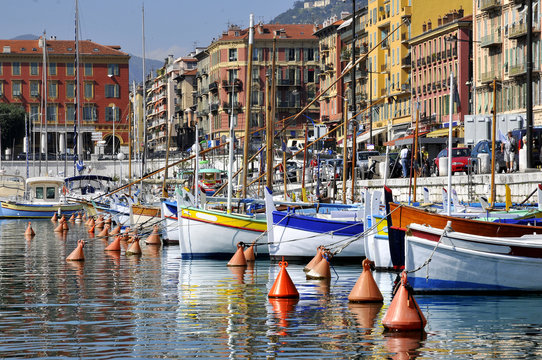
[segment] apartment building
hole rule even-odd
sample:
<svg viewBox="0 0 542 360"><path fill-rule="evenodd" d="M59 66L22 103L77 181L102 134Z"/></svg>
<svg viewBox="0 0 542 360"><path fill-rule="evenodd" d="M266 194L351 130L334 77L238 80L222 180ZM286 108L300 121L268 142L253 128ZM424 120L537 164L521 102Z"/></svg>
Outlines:
<svg viewBox="0 0 542 360"><path fill-rule="evenodd" d="M79 62L76 67L76 45L74 40L57 40L53 37L49 39L29 40L0 40L0 102L21 105L29 115L32 126L33 151L57 155L72 151L74 143L74 122L79 123L77 129L77 153L86 156L90 153L97 154L101 145L105 142L105 153L112 153L114 139L116 153L127 146L128 139L129 91L129 55L121 51L119 46L105 46L88 40L78 41Z"/></svg>

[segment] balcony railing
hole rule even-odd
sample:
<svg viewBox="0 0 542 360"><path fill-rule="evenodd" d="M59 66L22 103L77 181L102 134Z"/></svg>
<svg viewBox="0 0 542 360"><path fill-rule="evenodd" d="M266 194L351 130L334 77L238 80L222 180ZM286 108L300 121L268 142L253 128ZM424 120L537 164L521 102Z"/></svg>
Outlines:
<svg viewBox="0 0 542 360"><path fill-rule="evenodd" d="M509 68L508 74L512 77L517 76L525 75L526 73L526 65L524 62L523 64L519 64L511 65Z"/></svg>
<svg viewBox="0 0 542 360"><path fill-rule="evenodd" d="M277 103L277 107L280 108L300 108L301 106L299 101L278 101Z"/></svg>
<svg viewBox="0 0 542 360"><path fill-rule="evenodd" d="M501 0L481 0L480 5L480 10L483 11L488 11L494 9L495 9L501 6Z"/></svg>
<svg viewBox="0 0 542 360"><path fill-rule="evenodd" d="M402 66L403 68L407 68L411 66L411 56L409 55L403 58L402 59Z"/></svg>
<svg viewBox="0 0 542 360"><path fill-rule="evenodd" d="M210 106L210 108L211 112L215 113L218 112L219 108L219 104L217 103L212 103Z"/></svg>
<svg viewBox="0 0 542 360"><path fill-rule="evenodd" d="M239 92L242 88L242 83L241 79L234 79L233 81L223 80L222 83L222 87L227 90L226 91L230 92L234 89Z"/></svg>
<svg viewBox="0 0 542 360"><path fill-rule="evenodd" d="M526 23L522 22L516 22L509 27L509 31L508 35L510 39L516 39L527 35L527 28Z"/></svg>
<svg viewBox="0 0 542 360"><path fill-rule="evenodd" d="M486 36L482 37L481 42L481 46L482 48L501 45L502 41L500 30L497 30L497 32L491 34Z"/></svg>
<svg viewBox="0 0 542 360"><path fill-rule="evenodd" d="M489 83L496 79L497 80L499 80L499 78L498 74L494 71L488 71L490 72L481 73L480 78L480 82L485 83Z"/></svg>
<svg viewBox="0 0 542 360"><path fill-rule="evenodd" d="M214 92L218 91L218 84L216 81L209 84L209 90L210 92Z"/></svg>

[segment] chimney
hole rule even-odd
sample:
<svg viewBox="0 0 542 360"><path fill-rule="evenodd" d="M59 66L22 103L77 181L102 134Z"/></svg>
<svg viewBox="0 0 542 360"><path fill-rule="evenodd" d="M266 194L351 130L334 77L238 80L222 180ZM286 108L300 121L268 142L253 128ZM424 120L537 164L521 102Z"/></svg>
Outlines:
<svg viewBox="0 0 542 360"><path fill-rule="evenodd" d="M449 21L449 14L445 14L443 17L442 21L443 25L447 24Z"/></svg>
<svg viewBox="0 0 542 360"><path fill-rule="evenodd" d="M439 16L437 21L438 25L439 28L442 24L442 18Z"/></svg>
<svg viewBox="0 0 542 360"><path fill-rule="evenodd" d="M263 34L263 24L260 22L258 25L257 29L259 34Z"/></svg>
<svg viewBox="0 0 542 360"><path fill-rule="evenodd" d="M432 30L432 24L430 19L427 24L427 29L428 31Z"/></svg>
<svg viewBox="0 0 542 360"><path fill-rule="evenodd" d="M463 10L461 5L458 11L458 14L459 18L463 18L464 16L464 8Z"/></svg>
<svg viewBox="0 0 542 360"><path fill-rule="evenodd" d="M424 22L422 26L422 32L426 32L427 30L427 26L425 22Z"/></svg>

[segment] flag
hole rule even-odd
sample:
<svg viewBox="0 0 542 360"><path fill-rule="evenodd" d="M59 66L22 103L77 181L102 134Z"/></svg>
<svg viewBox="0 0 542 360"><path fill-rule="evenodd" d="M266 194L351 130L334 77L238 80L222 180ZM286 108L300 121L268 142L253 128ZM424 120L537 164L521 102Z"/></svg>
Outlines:
<svg viewBox="0 0 542 360"><path fill-rule="evenodd" d="M498 140L502 142L500 143L504 143L502 144L508 143L508 139L502 132L500 128L498 131L498 135L499 139Z"/></svg>
<svg viewBox="0 0 542 360"><path fill-rule="evenodd" d="M453 102L456 103L458 111L460 110L461 106L459 94L457 86L454 86L453 91Z"/></svg>

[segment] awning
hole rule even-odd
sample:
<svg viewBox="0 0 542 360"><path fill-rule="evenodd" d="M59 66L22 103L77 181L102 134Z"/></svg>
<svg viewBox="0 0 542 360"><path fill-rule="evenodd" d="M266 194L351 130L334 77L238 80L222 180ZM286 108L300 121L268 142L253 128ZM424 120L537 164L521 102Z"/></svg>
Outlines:
<svg viewBox="0 0 542 360"><path fill-rule="evenodd" d="M406 136L395 139L384 143L385 146L395 146L410 145L413 143L414 135L415 134L411 134ZM429 132L420 132L418 135L419 139L420 138L428 133Z"/></svg>
<svg viewBox="0 0 542 360"><path fill-rule="evenodd" d="M431 132L426 135L426 137L430 138L441 137L445 137L449 136L449 129L447 128L442 128ZM454 126L453 128L452 126L452 136L455 137L457 136L458 126Z"/></svg>
<svg viewBox="0 0 542 360"><path fill-rule="evenodd" d="M370 131L367 131L357 136L357 143L362 143L368 141L370 138ZM373 138L374 137L386 131L386 128L376 128L378 129L373 129L372 134Z"/></svg>

